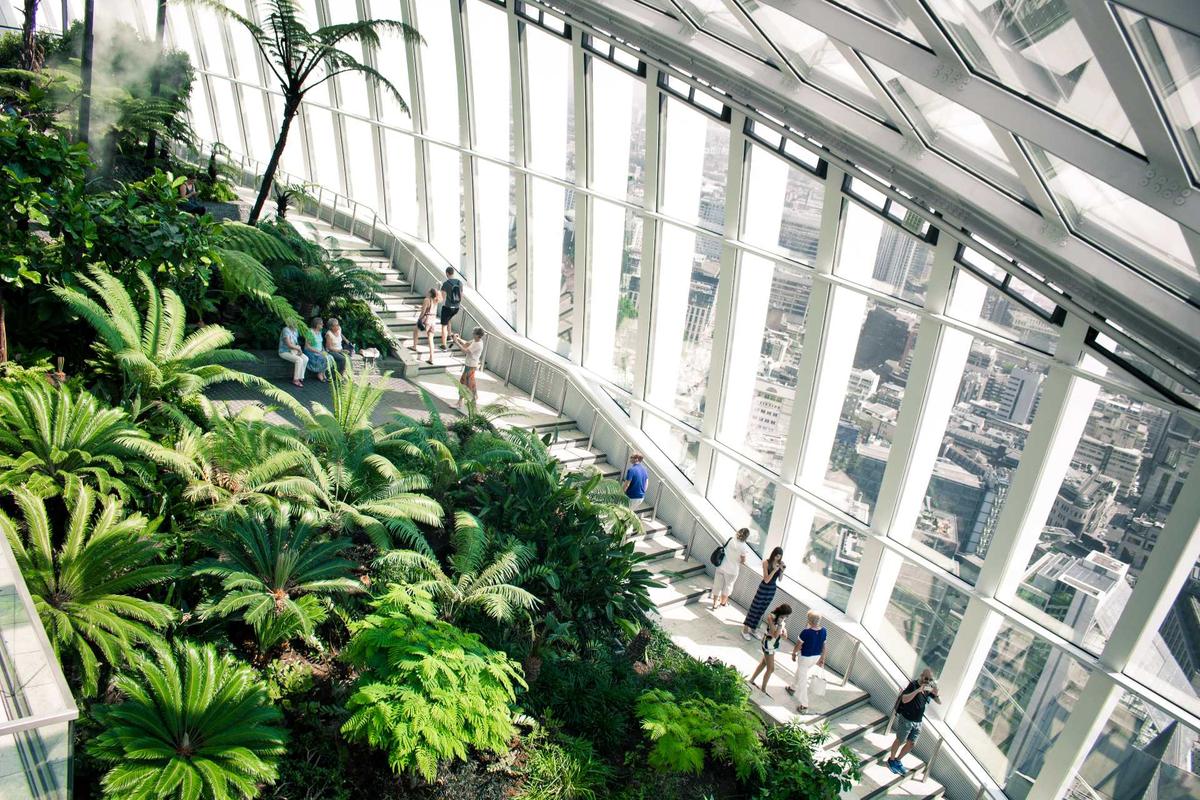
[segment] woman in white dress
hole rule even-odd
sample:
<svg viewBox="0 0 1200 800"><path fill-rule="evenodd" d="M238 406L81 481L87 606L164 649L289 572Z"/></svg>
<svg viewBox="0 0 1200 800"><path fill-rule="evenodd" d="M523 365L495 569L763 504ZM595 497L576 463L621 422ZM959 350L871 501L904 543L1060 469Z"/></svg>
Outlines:
<svg viewBox="0 0 1200 800"><path fill-rule="evenodd" d="M739 572L740 566L745 563L748 546L747 542L750 532L748 528L742 528L724 545L725 557L721 564L716 570L712 591L710 610L714 611L719 607L726 606Z"/></svg>

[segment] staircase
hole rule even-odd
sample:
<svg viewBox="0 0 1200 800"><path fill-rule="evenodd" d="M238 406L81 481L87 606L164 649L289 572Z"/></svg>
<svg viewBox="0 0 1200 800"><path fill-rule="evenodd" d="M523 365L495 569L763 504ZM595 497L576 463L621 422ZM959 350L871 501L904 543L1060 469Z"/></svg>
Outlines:
<svg viewBox="0 0 1200 800"><path fill-rule="evenodd" d="M945 789L930 777L916 777L925 765L911 754L903 760L908 776L895 775L884 762L893 737L887 730L889 715L878 710L867 693L826 669L828 689L824 697L810 696L810 707L805 715L797 715L795 701L784 692L793 675L790 648L781 649L767 694L756 687L751 690L752 705L768 725L799 719L806 726L828 725L831 735L823 750L831 756L841 745L849 748L862 762L862 780L843 799L894 798L937 800ZM731 606L713 612L707 609L712 582L702 562L686 553L686 544L674 537L670 526L652 517L653 507L635 507L644 529L636 538L635 549L648 557L648 568L662 587L650 590L659 622L676 644L697 659L716 658L749 677L762 654L757 640L746 642L740 634L744 610ZM294 212L289 218L299 231L361 265L374 270L382 277L381 302L375 310L397 342L405 378L452 406L460 400L455 384L463 363L456 350L443 352L436 337L434 365L424 363L428 350L414 351L411 340L421 299L382 251L318 219ZM477 375L480 404L502 403L513 413L496 421L499 427L520 427L551 436L550 452L572 469L595 469L605 476L618 480L624 468L609 462L605 453L589 445L590 437L578 429L575 421L528 397L493 374L480 369Z"/></svg>

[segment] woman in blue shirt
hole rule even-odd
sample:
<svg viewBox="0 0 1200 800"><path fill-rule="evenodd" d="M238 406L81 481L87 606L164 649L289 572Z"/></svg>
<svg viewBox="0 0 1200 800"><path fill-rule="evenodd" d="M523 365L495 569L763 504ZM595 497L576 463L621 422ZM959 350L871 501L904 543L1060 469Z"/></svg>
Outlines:
<svg viewBox="0 0 1200 800"><path fill-rule="evenodd" d="M808 626L801 632L792 652L792 659L798 662L792 686L787 687L788 695L798 696L797 712L803 713L807 712L808 702L809 678L813 666L823 668L825 663L825 646L827 631L821 624L821 614L814 610L810 610L807 615Z"/></svg>

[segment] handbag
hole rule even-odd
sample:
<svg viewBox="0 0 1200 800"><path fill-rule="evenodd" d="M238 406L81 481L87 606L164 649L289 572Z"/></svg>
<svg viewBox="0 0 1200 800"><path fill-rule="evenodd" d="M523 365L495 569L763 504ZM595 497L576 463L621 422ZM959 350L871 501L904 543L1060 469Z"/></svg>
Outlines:
<svg viewBox="0 0 1200 800"><path fill-rule="evenodd" d="M822 672L818 672L811 678L809 690L811 695L820 697L825 695L827 690L827 682L826 678Z"/></svg>
<svg viewBox="0 0 1200 800"><path fill-rule="evenodd" d="M416 324L418 330L424 332L427 328L424 317L419 317Z"/></svg>
<svg viewBox="0 0 1200 800"><path fill-rule="evenodd" d="M719 567L723 564L726 556L726 547L732 539L731 536L726 542L726 543L715 549L710 556L710 561L714 566Z"/></svg>

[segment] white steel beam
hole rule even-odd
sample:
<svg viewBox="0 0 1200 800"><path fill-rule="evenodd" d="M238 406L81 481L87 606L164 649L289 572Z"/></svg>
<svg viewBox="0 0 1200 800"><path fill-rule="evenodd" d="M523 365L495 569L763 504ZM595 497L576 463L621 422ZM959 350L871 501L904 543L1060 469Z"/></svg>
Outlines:
<svg viewBox="0 0 1200 800"><path fill-rule="evenodd" d="M584 363L589 302L591 250L591 224L592 196L584 190L590 186L592 170L590 165L592 141L588 135L590 110L587 73L587 57L582 46L584 31L576 27L572 29L572 75L574 108L568 112L574 114L575 150L575 184L581 190L574 193L575 210L574 231L574 296L572 310L572 330L570 360L578 364Z"/></svg>
<svg viewBox="0 0 1200 800"><path fill-rule="evenodd" d="M1194 0L1120 0L1121 5L1149 17L1151 17L1200 37L1200 16L1197 12L1197 6Z"/></svg>
<svg viewBox="0 0 1200 800"><path fill-rule="evenodd" d="M428 162L429 147L425 139L417 138L414 142L414 175L417 209L417 236L428 242L432 228L430 217L429 172ZM424 93L422 89L422 68L421 45L407 44L406 51L410 89L409 106L414 133L426 134ZM403 22L417 28L412 0L399 0Z"/></svg>
<svg viewBox="0 0 1200 800"><path fill-rule="evenodd" d="M471 100L472 92L469 63L469 52L464 25L464 11L462 3L456 0L450 3L452 32L458 101L459 141L462 147L474 148L473 110ZM467 283L476 288L480 282L477 273L477 226L475 178L475 159L460 155L460 166L463 215L463 238L462 271L468 271Z"/></svg>

